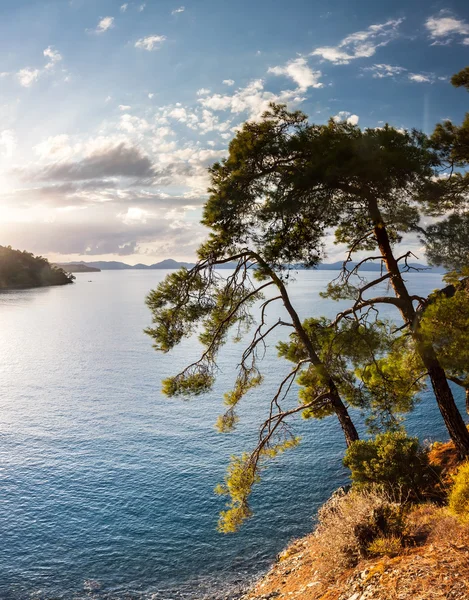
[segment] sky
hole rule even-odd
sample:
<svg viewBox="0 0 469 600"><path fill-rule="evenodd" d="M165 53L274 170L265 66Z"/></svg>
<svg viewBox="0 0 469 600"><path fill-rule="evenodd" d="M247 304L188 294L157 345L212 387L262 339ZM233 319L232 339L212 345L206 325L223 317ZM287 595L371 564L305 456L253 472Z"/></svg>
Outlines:
<svg viewBox="0 0 469 600"><path fill-rule="evenodd" d="M378 127L387 122L399 128L418 128L430 133L436 122L446 119L460 122L469 106L467 94L450 86L449 77L469 64L469 5L466 0L443 1L399 0L288 0L137 0L0 0L0 244L31 251L56 261L107 260L150 264L166 258L190 261L208 233L199 223L209 181L206 167L226 156L228 143L244 120L257 119L273 100L304 111L314 123L326 123L330 116L366 127ZM331 246L328 259L337 260L339 250Z"/></svg>

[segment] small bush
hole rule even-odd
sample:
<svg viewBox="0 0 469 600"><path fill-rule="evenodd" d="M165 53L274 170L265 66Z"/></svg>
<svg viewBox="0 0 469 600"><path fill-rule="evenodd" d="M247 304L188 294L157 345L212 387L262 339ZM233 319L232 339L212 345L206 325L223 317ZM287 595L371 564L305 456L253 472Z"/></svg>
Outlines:
<svg viewBox="0 0 469 600"><path fill-rule="evenodd" d="M355 441L348 449L343 462L346 467L350 468L353 485L356 489L365 489L371 486L378 486L395 500L400 501L422 499L434 484L438 477L434 470L430 467L427 452L421 447L417 438L408 437L405 432L388 432L377 435L375 439Z"/></svg>
<svg viewBox="0 0 469 600"><path fill-rule="evenodd" d="M318 513L318 524L314 535L318 545L320 560L320 568L325 577L332 577L346 568L355 566L361 558L369 555L369 548L377 538L384 537L401 539L405 526L405 519L404 508L400 505L391 501L384 495L378 491L368 490L364 491L352 490L347 494L342 491L337 492L321 508Z"/></svg>
<svg viewBox="0 0 469 600"><path fill-rule="evenodd" d="M465 462L459 469L454 479L454 483L449 495L449 508L451 513L459 519L462 523L469 524L469 462Z"/></svg>
<svg viewBox="0 0 469 600"><path fill-rule="evenodd" d="M402 550L402 539L397 536L380 536L375 539L368 547L368 553L372 556L386 556L393 557L398 555Z"/></svg>

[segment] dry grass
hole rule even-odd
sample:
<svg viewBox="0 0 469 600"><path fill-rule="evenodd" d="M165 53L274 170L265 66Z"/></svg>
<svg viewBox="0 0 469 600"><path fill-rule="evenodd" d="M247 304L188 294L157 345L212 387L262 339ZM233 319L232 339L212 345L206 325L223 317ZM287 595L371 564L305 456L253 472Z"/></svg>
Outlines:
<svg viewBox="0 0 469 600"><path fill-rule="evenodd" d="M405 524L405 540L414 540L411 545L403 548L399 556L391 557L360 558L354 567L345 568L332 579L322 568L325 559L324 550L317 536L313 534L295 542L282 556L283 557L244 600L258 600L270 598L278 600L347 600L351 598L373 600L469 600L469 527L462 525L444 508L429 504L415 508L408 514ZM370 504L373 508L377 501L371 498Z"/></svg>
<svg viewBox="0 0 469 600"><path fill-rule="evenodd" d="M376 491L364 491L358 492L352 491L347 494L337 493L325 504L321 508L318 513L318 525L314 535L320 552L317 558L317 566L323 577L333 578L344 570L357 564L360 559L367 556L370 545L379 537L392 537L400 539L404 528L403 511L401 506L388 500L386 496Z"/></svg>

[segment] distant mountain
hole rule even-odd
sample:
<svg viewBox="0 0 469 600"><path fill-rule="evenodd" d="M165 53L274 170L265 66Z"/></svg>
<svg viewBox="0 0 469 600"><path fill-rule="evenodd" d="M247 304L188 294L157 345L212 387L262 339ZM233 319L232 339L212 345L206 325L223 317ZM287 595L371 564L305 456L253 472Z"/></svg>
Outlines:
<svg viewBox="0 0 469 600"><path fill-rule="evenodd" d="M100 269L83 263L55 263L55 267L56 266L60 268L69 273L74 273L95 272L100 272Z"/></svg>
<svg viewBox="0 0 469 600"><path fill-rule="evenodd" d="M78 265L84 265L101 270L154 270L159 269L174 270L183 267L189 269L193 267L195 263L182 262L171 259L167 259L160 262L149 265L140 263L135 265L129 265L125 263L116 261L107 261L85 262L75 263ZM331 270L336 271L341 269L343 265L343 261L338 261L333 263L322 263L315 268L318 270ZM359 267L361 272L379 272L383 269L379 263L368 262ZM439 273L445 273L443 269L416 263L411 263L408 265L416 269L426 269L422 272ZM227 263L218 267L221 269L234 269L235 263ZM292 265L292 269L297 270L305 270L301 265ZM348 262L348 269L351 270L358 263L354 262Z"/></svg>
<svg viewBox="0 0 469 600"><path fill-rule="evenodd" d="M171 259L167 259L147 266L141 263L134 265L130 265L122 262L114 261L106 261L84 262L74 263L74 267L88 267L99 270L154 270L159 269L174 270L183 267L189 269L193 267L195 263L182 262ZM315 270L340 270L344 264L341 260L333 263L323 263L317 266ZM426 265L417 263L410 263L409 266L420 270L424 269L424 272L441 273L445 272L442 268L430 267ZM360 267L360 271L365 272L379 272L383 269L380 264L370 262L364 264ZM233 263L227 263L218 267L221 269L232 269L236 265ZM358 263L354 262L348 262L348 269L351 270ZM299 270L305 270L301 265L292 265L292 269Z"/></svg>
<svg viewBox="0 0 469 600"><path fill-rule="evenodd" d="M368 262L360 266L360 272L380 272L381 270L385 271L385 267L378 262ZM443 269L438 267L431 267L427 265L419 263L409 263L409 267L420 270L425 269L421 272L442 273L447 272ZM323 263L317 266L317 270L340 270L343 266L343 261L338 261L333 263ZM357 262L350 261L347 265L348 270L352 270L357 264ZM401 272L405 266L401 264ZM303 269L300 265L299 269Z"/></svg>

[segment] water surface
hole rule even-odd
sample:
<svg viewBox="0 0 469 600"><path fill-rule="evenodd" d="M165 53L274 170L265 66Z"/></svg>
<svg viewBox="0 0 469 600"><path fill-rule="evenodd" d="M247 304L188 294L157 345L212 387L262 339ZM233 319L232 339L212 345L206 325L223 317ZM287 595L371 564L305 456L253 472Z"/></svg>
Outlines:
<svg viewBox="0 0 469 600"><path fill-rule="evenodd" d="M188 402L165 399L160 393L160 379L175 373L198 355L198 344L191 339L168 355L156 354L143 330L151 321L143 298L167 273L163 271L107 272L78 275L76 285L0 294L0 545L0 596L1 600L100 598L151 598L155 599L221 597L220 589L236 585L266 568L288 541L311 530L315 510L347 477L340 460L345 446L337 420L297 421L296 432L304 437L301 447L286 454L270 468L252 498L256 515L238 535L222 536L216 532L217 515L224 502L213 494L213 487L222 480L230 454L253 447L257 428L276 384L288 368L269 351L263 365L267 383L243 402L241 424L235 435L219 435L212 426L222 409L222 395L233 381L241 347L230 343L221 354L219 379L212 393ZM301 316L336 313L337 305L321 299L318 293L335 274L323 271L299 273L290 291ZM429 392L407 422L410 433L420 433L424 423L426 437L447 438L434 401ZM424 294L440 285L440 275L416 274L408 278L414 291ZM273 309L270 319L280 315Z"/></svg>

